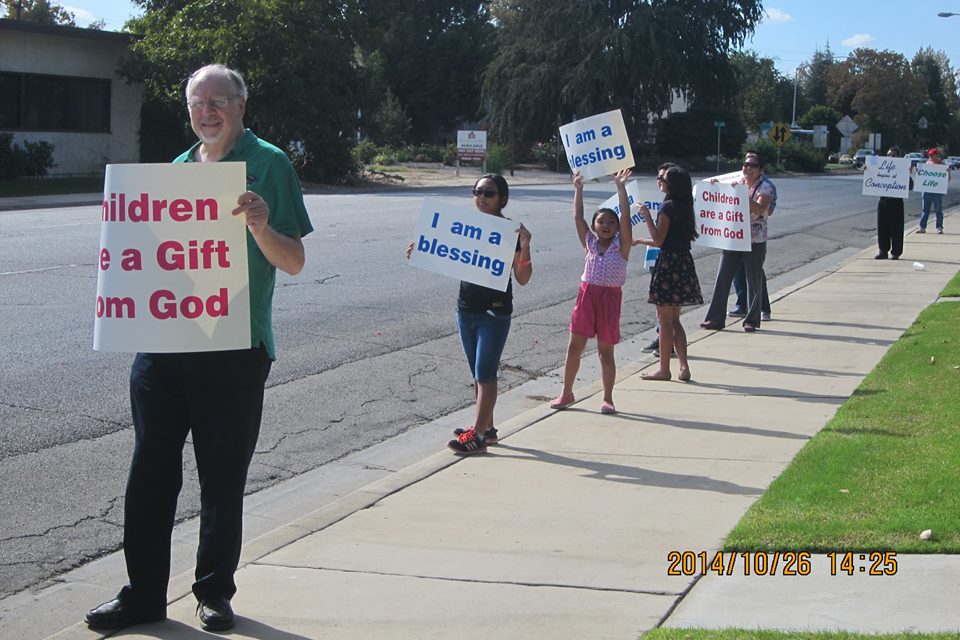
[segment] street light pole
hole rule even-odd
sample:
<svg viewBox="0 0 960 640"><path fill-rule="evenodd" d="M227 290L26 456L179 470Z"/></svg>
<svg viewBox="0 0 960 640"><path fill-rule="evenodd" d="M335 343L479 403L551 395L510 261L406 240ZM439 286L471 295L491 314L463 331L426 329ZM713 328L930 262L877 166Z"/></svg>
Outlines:
<svg viewBox="0 0 960 640"><path fill-rule="evenodd" d="M960 15L960 14L951 12L939 12L936 16L943 18L948 18L954 16Z"/></svg>
<svg viewBox="0 0 960 640"><path fill-rule="evenodd" d="M791 128L797 128L796 115L797 94L798 78L799 72L801 68L799 65L795 70L794 90L793 95L793 104L792 117Z"/></svg>

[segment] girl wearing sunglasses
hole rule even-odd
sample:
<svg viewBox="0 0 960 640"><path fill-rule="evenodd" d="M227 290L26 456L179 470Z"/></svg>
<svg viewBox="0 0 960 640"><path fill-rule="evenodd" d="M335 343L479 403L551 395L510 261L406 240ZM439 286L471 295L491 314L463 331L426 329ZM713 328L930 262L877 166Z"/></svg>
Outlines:
<svg viewBox="0 0 960 640"><path fill-rule="evenodd" d="M462 344L474 382L476 401L475 419L472 427L454 430L455 438L448 443L448 448L458 455L471 455L486 452L488 444L496 444L498 436L493 417L498 391L497 379L500 359L510 328L513 309L512 279L505 292L461 281L457 304L457 325ZM498 174L484 174L475 184L472 191L476 208L486 214L501 217L509 199L509 187L504 177ZM530 248L531 233L520 223L518 230L518 238L512 265L513 278L521 285L527 285L532 275Z"/></svg>

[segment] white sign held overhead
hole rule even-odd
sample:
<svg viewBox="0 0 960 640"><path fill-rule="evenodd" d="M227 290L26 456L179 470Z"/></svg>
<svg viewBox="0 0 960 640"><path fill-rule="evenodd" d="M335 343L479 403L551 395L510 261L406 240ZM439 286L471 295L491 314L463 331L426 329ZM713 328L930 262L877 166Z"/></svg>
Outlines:
<svg viewBox="0 0 960 640"><path fill-rule="evenodd" d="M571 170L580 172L585 180L613 174L623 169L631 168L634 164L632 151L621 111L619 109L572 122L559 128L560 138L564 146Z"/></svg>

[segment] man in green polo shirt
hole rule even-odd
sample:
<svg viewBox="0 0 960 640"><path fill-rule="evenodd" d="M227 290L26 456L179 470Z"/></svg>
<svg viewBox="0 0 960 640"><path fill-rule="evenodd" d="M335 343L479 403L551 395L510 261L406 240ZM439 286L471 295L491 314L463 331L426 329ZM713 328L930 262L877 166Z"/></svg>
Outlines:
<svg viewBox="0 0 960 640"><path fill-rule="evenodd" d="M233 577L239 562L242 537L242 505L247 473L259 433L265 384L275 352L272 324L272 301L277 268L294 276L302 270L305 258L301 237L312 231L296 172L282 150L258 138L242 125L248 91L240 73L221 65L207 65L191 75L185 90L191 125L200 141L174 162L246 162L247 191L239 196L233 214L245 218L247 229L251 330L251 347L243 350L188 353L138 353L135 359L130 378L131 404L136 440L125 496L124 549L129 581L114 599L86 613L86 622L95 629L115 629L166 619L166 594L170 568L170 542L182 476L182 451L187 435L192 435L201 489L200 536L193 589L204 630L224 630L235 626L230 600L237 590Z"/></svg>

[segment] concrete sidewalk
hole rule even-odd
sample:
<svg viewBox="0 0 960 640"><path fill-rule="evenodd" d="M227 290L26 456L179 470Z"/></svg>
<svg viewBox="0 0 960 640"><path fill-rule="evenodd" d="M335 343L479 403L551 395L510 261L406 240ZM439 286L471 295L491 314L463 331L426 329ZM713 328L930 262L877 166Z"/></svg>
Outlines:
<svg viewBox="0 0 960 640"><path fill-rule="evenodd" d="M599 383L578 391L579 404L557 413L542 405L499 425L502 441L486 455L460 460L445 450L245 545L234 604L239 620L230 637L290 640L305 638L634 638L658 625L867 631L960 630L954 598L960 561L954 556L899 556L900 570L895 577L831 576L822 557L815 557L810 577L667 576L670 551L714 552L745 511L844 402L890 347L960 268L960 235L908 235L902 261L874 261L872 249L834 270L803 281L774 295L774 320L748 335L733 321L724 332L690 332L692 382L647 382L638 374L652 363L648 358L620 370L615 395L619 415L600 416ZM118 638L209 638L199 627L188 573L171 581L169 621L120 631ZM101 638L81 623L56 634L55 638Z"/></svg>

